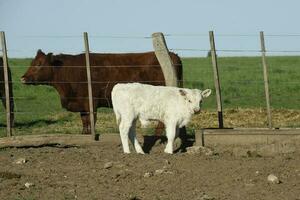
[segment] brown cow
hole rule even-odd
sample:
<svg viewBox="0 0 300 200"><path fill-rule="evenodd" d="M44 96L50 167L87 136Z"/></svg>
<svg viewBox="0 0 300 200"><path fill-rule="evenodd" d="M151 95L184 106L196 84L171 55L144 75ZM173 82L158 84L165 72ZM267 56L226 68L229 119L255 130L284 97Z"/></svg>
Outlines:
<svg viewBox="0 0 300 200"><path fill-rule="evenodd" d="M0 95L2 103L5 109L6 107L6 101L5 88L4 77L4 73L3 60L1 56L0 58ZM13 95L12 82L10 69L8 67L8 75L9 87L10 105L10 116L11 126L14 126L14 106Z"/></svg>
<svg viewBox="0 0 300 200"><path fill-rule="evenodd" d="M47 55L40 50L38 50L37 54L26 73L22 76L21 81L26 84L43 84L52 86L59 92L62 107L66 108L69 111L76 112L80 112L83 125L83 134L90 134L89 108L87 82L85 54L73 55L62 54L56 55L49 53ZM90 58L92 81L93 98L94 110L99 107L111 107L111 90L116 83L123 82L140 82L155 85L165 85L164 75L154 52L148 52L146 53L116 54L101 54L91 53ZM177 73L178 80L182 80L182 64L180 59L175 53L170 53L171 58ZM96 111L94 114L96 124Z"/></svg>

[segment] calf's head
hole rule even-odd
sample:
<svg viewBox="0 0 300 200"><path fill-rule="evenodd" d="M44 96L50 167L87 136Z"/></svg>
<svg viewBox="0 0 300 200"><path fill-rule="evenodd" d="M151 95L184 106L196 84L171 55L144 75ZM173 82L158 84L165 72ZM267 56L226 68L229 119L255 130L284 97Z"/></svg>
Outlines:
<svg viewBox="0 0 300 200"><path fill-rule="evenodd" d="M52 53L48 53L47 55L39 49L35 57L32 61L30 66L27 70L25 74L21 77L21 82L25 84L48 84L52 77L53 70L52 63L53 56Z"/></svg>
<svg viewBox="0 0 300 200"><path fill-rule="evenodd" d="M190 90L186 90L180 89L179 91L181 95L184 99L189 109L193 114L197 114L200 113L201 105L203 101L203 99L209 97L211 93L211 90L209 89L207 89L203 91L196 89Z"/></svg>

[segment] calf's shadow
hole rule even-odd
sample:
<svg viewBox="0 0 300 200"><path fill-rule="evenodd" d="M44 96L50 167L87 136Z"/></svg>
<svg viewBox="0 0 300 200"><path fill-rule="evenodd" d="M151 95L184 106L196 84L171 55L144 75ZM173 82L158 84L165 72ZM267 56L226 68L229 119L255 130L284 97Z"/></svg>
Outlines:
<svg viewBox="0 0 300 200"><path fill-rule="evenodd" d="M162 135L154 135L152 136L143 136L144 138L143 149L145 153L150 153L150 152L155 145L160 144L165 144L167 141L167 137ZM181 146L174 150L174 153L181 152L186 152L186 148L192 146L195 141L195 139L194 135L188 135L185 127L184 127L180 129L179 133L179 137L181 140Z"/></svg>

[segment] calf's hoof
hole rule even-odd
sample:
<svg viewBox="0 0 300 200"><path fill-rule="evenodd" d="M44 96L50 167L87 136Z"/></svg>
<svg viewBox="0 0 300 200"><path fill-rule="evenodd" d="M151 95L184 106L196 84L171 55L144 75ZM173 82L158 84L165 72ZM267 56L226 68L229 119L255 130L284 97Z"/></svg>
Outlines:
<svg viewBox="0 0 300 200"><path fill-rule="evenodd" d="M169 149L165 149L164 152L168 154L173 154L173 151Z"/></svg>
<svg viewBox="0 0 300 200"><path fill-rule="evenodd" d="M143 154L144 155L145 154L144 151L135 151L139 154Z"/></svg>

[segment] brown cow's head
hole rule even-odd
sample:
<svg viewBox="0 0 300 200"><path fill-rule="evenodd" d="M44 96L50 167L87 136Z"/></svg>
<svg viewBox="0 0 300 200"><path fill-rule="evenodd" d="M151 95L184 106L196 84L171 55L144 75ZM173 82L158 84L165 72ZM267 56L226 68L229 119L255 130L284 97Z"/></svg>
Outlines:
<svg viewBox="0 0 300 200"><path fill-rule="evenodd" d="M52 53L48 53L47 55L39 49L35 57L32 61L30 66L26 72L21 78L21 82L25 84L35 84L33 85L40 84L49 84L49 83L52 79L53 74L53 70L52 61L53 57Z"/></svg>

